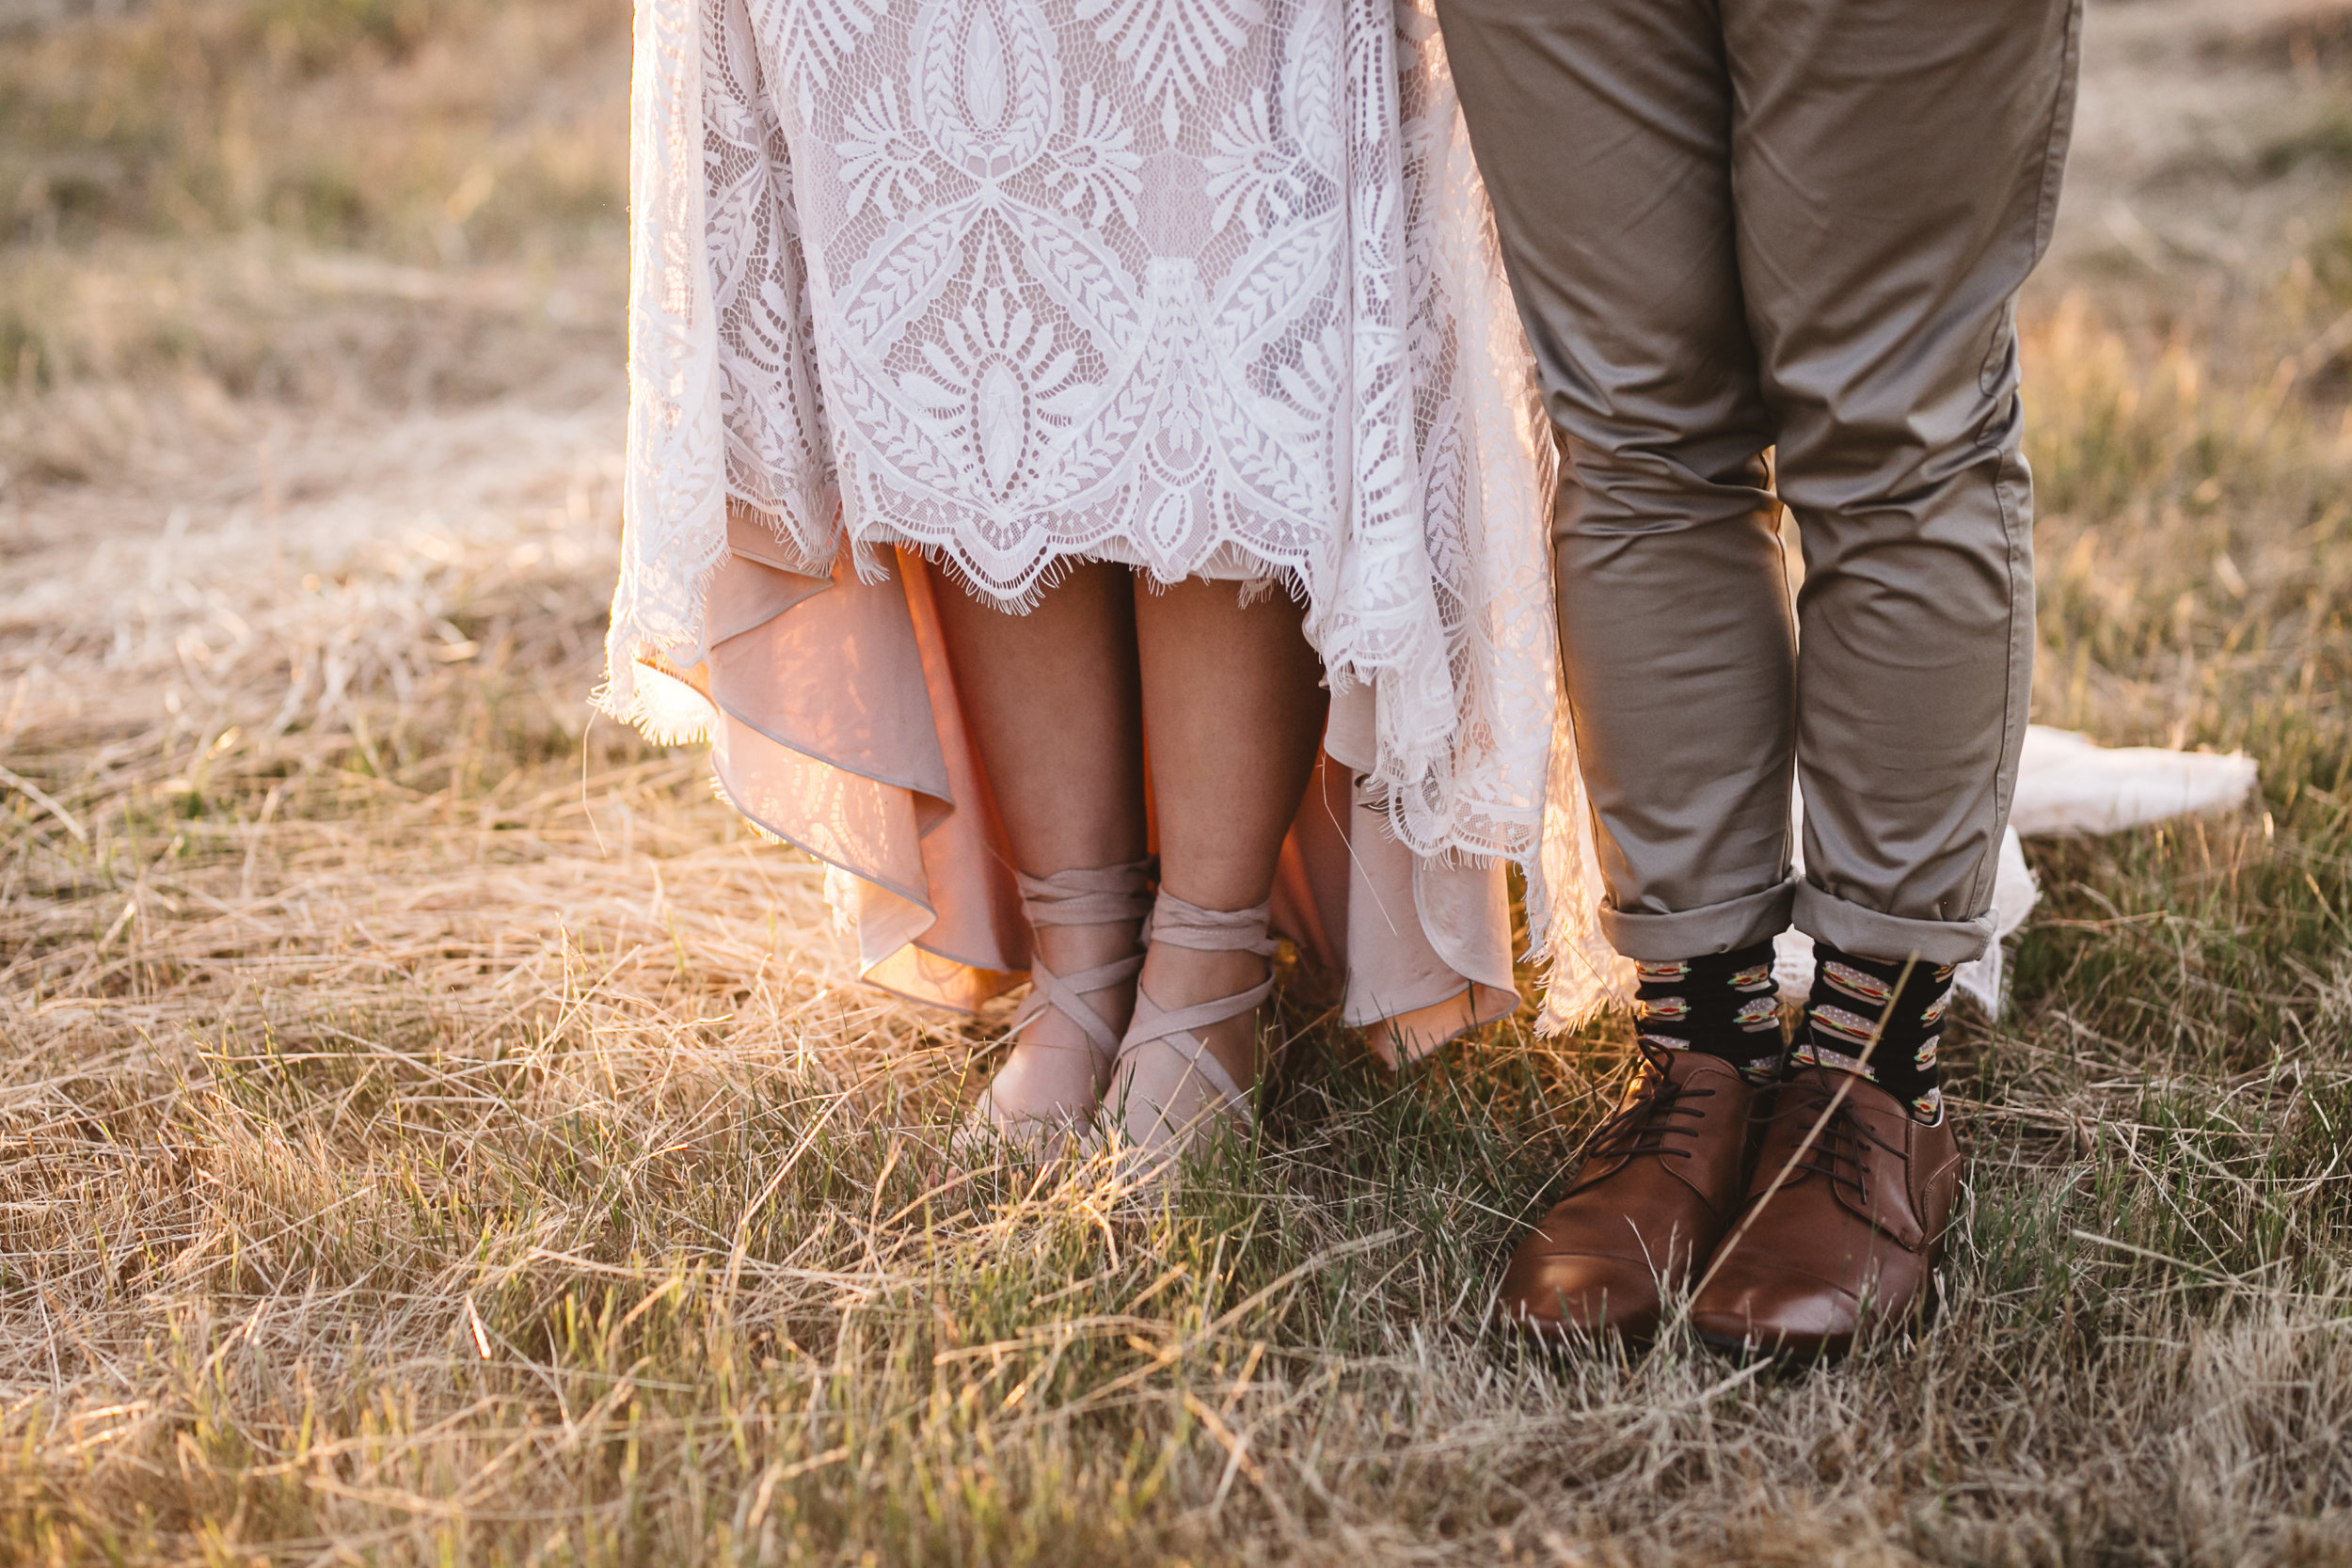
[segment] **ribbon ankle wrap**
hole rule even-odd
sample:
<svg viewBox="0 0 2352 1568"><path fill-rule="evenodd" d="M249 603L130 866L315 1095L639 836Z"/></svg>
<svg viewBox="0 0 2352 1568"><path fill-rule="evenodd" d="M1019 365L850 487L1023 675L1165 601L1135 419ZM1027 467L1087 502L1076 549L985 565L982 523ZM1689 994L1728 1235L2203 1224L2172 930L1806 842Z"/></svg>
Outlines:
<svg viewBox="0 0 2352 1568"><path fill-rule="evenodd" d="M1274 979L1269 978L1240 992L1183 1007L1164 1008L1138 986L1134 1017L1117 1056L1129 1075L1122 1116L1131 1143L1142 1152L1165 1155L1179 1148L1216 1116L1231 1117L1245 1126L1254 1119L1248 1093L1216 1060L1196 1031L1255 1010L1271 993ZM1162 889L1145 928L1146 942L1202 951L1244 951L1270 958L1277 948L1269 934L1270 900L1242 911L1211 910L1176 897Z"/></svg>
<svg viewBox="0 0 2352 1568"><path fill-rule="evenodd" d="M1147 859L1114 865L1068 869L1039 878L1015 871L1026 915L1032 928L1111 925L1133 920L1149 921L1153 904L1150 883L1155 863ZM1079 1027L1093 1053L1106 1059L1116 1057L1119 1034L1084 1000L1085 994L1129 980L1140 971L1144 958L1140 951L1066 976L1057 975L1033 954L1030 970L1032 989L1008 1030L1008 1037L1016 1037L1048 1007L1059 1012Z"/></svg>
<svg viewBox="0 0 2352 1568"><path fill-rule="evenodd" d="M1162 889L1152 905L1143 931L1143 941L1202 951L1248 951L1267 958L1278 950L1269 933L1271 899L1240 911L1212 910L1184 901Z"/></svg>
<svg viewBox="0 0 2352 1568"><path fill-rule="evenodd" d="M1150 885L1156 863L1151 858L1101 867L1072 868L1038 878L1016 870L1015 877L1031 927L1102 925L1149 918L1153 902Z"/></svg>

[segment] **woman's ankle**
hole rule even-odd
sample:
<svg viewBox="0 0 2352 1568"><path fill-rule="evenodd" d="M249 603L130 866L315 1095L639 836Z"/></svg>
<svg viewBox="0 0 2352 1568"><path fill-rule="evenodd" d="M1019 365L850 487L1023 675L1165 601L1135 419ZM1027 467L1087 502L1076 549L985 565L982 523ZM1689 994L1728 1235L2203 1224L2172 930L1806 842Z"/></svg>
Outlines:
<svg viewBox="0 0 2352 1568"><path fill-rule="evenodd" d="M1247 951L1206 951L1168 944L1154 944L1148 949L1141 978L1144 988L1160 1006L1171 1009L1198 1005L1250 990L1264 981L1269 972L1269 959Z"/></svg>
<svg viewBox="0 0 2352 1568"><path fill-rule="evenodd" d="M1070 976L1133 955L1141 949L1139 919L1101 925L1047 927L1031 929L1032 953L1056 974Z"/></svg>

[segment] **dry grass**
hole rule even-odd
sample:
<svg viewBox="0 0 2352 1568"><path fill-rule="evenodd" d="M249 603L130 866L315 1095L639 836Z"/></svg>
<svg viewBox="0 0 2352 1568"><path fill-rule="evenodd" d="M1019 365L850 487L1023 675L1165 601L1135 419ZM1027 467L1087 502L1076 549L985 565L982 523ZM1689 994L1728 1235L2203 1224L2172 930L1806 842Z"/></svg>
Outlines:
<svg viewBox="0 0 2352 1568"><path fill-rule="evenodd" d="M1401 1085L1319 1029L1263 1139L1164 1203L1120 1192L1106 1175L956 1169L939 1147L989 1037L856 990L812 867L753 842L700 784L700 763L586 721L617 510L608 244L535 273L523 254L564 213L518 201L510 255L455 264L404 197L326 251L310 212L259 203L196 233L145 176L0 254L0 306L49 334L0 420L0 1560L301 1563L905 1561L2352 1563L2352 474L2337 323L2352 304L2342 175L2324 150L2258 180L2332 180L2325 215L2238 269L2090 247L2037 298L2029 340L2043 564L2042 717L2111 738L2248 747L2265 766L2259 811L2031 852L2048 898L2019 943L2015 1010L1951 1052L1976 1162L1935 1323L1810 1377L1730 1369L1677 1338L1643 1355L1537 1360L1478 1326L1502 1252L1597 1109L1622 1032L1549 1045L1504 1027ZM507 8L353 10L341 55L278 51L268 5L66 25L0 40L0 145L63 157L107 83L193 38L244 40L295 119L350 95L469 79L457 38L570 60L574 84L612 83L620 22L601 8L516 0ZM151 113L200 128L246 76L228 67ZM210 153L167 129L152 166L199 172ZM371 147L435 136L386 112ZM538 146L523 110L498 147Z"/></svg>
<svg viewBox="0 0 2352 1568"><path fill-rule="evenodd" d="M332 247L363 247L406 261L560 256L610 234L624 213L628 7L612 0L163 0L103 21L13 30L0 66L0 107L11 133L0 146L0 187L14 195L7 218L16 240L75 242L134 230L195 242L242 232L259 221ZM10 325L40 338L38 322Z"/></svg>
<svg viewBox="0 0 2352 1568"><path fill-rule="evenodd" d="M355 421L526 391L542 404L607 392L619 359L624 288L628 6L610 0L166 0L105 21L0 31L0 479L90 481L219 469L221 445L253 441L256 408L333 410Z"/></svg>

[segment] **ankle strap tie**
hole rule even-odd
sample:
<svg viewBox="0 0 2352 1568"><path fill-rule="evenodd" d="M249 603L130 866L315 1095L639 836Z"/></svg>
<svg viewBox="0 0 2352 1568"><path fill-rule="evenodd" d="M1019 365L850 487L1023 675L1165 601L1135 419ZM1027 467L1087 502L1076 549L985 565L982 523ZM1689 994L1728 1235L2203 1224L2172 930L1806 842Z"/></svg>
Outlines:
<svg viewBox="0 0 2352 1568"><path fill-rule="evenodd" d="M1040 877L1014 872L1028 920L1032 927L1104 925L1147 918L1152 904L1150 883L1156 863L1150 858L1109 866L1073 868Z"/></svg>
<svg viewBox="0 0 2352 1568"><path fill-rule="evenodd" d="M1149 919L1152 901L1149 883L1156 863L1148 859L1104 867L1073 868L1039 878L1015 871L1027 918L1032 927L1111 925L1125 921ZM1120 1037L1084 998L1086 994L1125 982L1140 972L1144 956L1138 951L1065 976L1057 974L1033 954L1030 966L1031 992L1008 1027L1007 1037L1016 1038L1049 1007L1076 1024L1093 1053L1107 1061L1115 1056Z"/></svg>
<svg viewBox="0 0 2352 1568"><path fill-rule="evenodd" d="M1172 1071L1151 1116L1153 1132L1143 1140L1147 1147L1164 1132L1183 1132L1200 1112L1172 1110L1186 1095L1185 1085L1195 1078L1207 1088L1210 1104L1247 1126L1253 1118L1249 1095L1218 1062L1198 1032L1230 1019L1254 1012L1272 993L1274 982L1270 972L1266 979L1239 992L1182 1007L1165 1008L1138 985L1130 1030L1118 1048L1118 1059L1145 1072L1144 1058L1157 1056L1161 1062L1150 1070L1163 1077ZM1211 910L1176 897L1162 889L1144 929L1146 942L1202 951L1243 951L1271 958L1277 948L1269 934L1270 900L1242 911Z"/></svg>
<svg viewBox="0 0 2352 1568"><path fill-rule="evenodd" d="M1180 899L1163 889L1158 893L1144 928L1144 940L1200 951L1246 951L1271 958L1278 948L1268 933L1271 899L1241 911L1212 910Z"/></svg>

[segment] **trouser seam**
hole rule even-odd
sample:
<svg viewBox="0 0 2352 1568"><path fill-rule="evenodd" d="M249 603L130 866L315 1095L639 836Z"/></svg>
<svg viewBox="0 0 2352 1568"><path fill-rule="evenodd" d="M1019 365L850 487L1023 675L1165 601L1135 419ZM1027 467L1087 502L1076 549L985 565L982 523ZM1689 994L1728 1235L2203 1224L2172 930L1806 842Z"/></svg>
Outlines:
<svg viewBox="0 0 2352 1568"><path fill-rule="evenodd" d="M2009 759L2016 753L2010 738L2020 721L2017 705L2018 568L2015 520L2002 482L2016 456L2005 450L1993 468L1992 488L2001 521L2007 590L2003 721L1994 758L1994 808L1986 849L1970 885L1969 918L1990 904L1997 873L2001 837L2008 822L2014 785L2014 770Z"/></svg>
<svg viewBox="0 0 2352 1568"><path fill-rule="evenodd" d="M2004 442L1991 477L1992 488L2001 520L2007 595L2007 635L2005 640L2003 724L1994 763L1993 828L1983 859L1970 883L1971 915L1990 904L1997 876L2001 835L2008 823L2014 792L2014 768L2009 764L2017 748L2011 737L2024 720L2017 710L2018 617L2019 589L2017 519L2005 486L2013 467L2023 467L2016 451ZM2078 68L2084 0L2070 0L2060 69L2045 135L2042 175L2038 197L2028 272L2045 252L2051 236L2074 104L2074 86ZM2007 397L2020 401L2023 393L2012 384ZM2014 293L2003 315L2014 310Z"/></svg>
<svg viewBox="0 0 2352 1568"><path fill-rule="evenodd" d="M2075 107L2075 84L2078 77L2084 0L2070 0L2060 72L2045 138L2044 166L2038 204L2033 251L2027 271L2045 254L2054 230L2060 185Z"/></svg>

